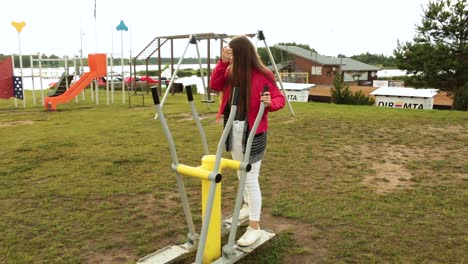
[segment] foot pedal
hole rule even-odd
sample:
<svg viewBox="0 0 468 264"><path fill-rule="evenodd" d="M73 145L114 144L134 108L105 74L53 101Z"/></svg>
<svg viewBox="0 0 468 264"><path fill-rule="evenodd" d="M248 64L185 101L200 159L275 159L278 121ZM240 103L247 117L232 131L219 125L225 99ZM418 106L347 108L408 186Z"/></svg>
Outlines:
<svg viewBox="0 0 468 264"><path fill-rule="evenodd" d="M191 249L190 244L186 243L182 245L170 245L142 258L138 260L137 264L155 264L170 263L177 260L180 257L190 252L193 247L193 245Z"/></svg>
<svg viewBox="0 0 468 264"><path fill-rule="evenodd" d="M253 251L253 250L261 245L267 241L275 236L275 235L276 234L269 230L262 230L262 232L261 236L256 242L249 246L242 246L236 245L236 248L241 251L245 253L249 253Z"/></svg>
<svg viewBox="0 0 468 264"><path fill-rule="evenodd" d="M235 252L231 255L228 257L224 256L218 259L211 264L229 264L237 262L237 261L251 253L257 248L264 244L275 236L276 234L269 230L262 230L262 234L260 238L253 244L249 246L243 247L236 245L235 248Z"/></svg>
<svg viewBox="0 0 468 264"><path fill-rule="evenodd" d="M230 231L232 224L232 215L222 221L222 234L224 235L230 232ZM243 219L239 219L237 226L240 226L248 221L248 217L247 217Z"/></svg>

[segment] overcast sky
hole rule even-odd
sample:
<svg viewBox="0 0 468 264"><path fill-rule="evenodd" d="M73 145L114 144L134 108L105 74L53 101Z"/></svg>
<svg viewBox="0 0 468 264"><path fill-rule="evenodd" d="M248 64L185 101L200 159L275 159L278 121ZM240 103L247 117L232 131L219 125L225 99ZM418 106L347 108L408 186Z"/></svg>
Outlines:
<svg viewBox="0 0 468 264"><path fill-rule="evenodd" d="M36 54L40 52L49 55L78 55L82 45L84 55L91 53L113 53L115 57L120 57L123 42L124 56L137 55L154 37L171 35L205 33L246 34L263 30L268 46L283 42L294 42L308 45L324 55L333 56L340 54L351 56L367 52L377 54L391 55L397 45L397 41L411 41L415 32L415 26L421 22L422 8L427 6L430 0L328 0L324 1L290 0L286 1L244 0L229 1L221 0L169 0L165 1L149 0L97 0L95 21L94 16L94 0L73 1L69 0L10 0L1 2L0 29L1 40L0 54L19 53L18 34L10 21L25 21L26 25L20 35L22 54ZM176 41L174 54L177 58L184 52L186 40ZM115 29L122 19L130 30L122 34ZM196 50L190 46L185 57L196 57ZM170 47L162 48L163 56L170 56ZM219 45L213 44L213 56L218 56ZM200 45L201 57L206 57L206 48ZM256 45L263 48L263 42L252 39Z"/></svg>

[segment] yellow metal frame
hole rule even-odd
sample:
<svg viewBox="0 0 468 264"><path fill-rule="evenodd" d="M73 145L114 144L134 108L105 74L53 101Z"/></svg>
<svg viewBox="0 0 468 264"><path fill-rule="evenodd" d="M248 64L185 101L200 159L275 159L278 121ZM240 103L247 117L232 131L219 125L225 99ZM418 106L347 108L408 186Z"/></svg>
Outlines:
<svg viewBox="0 0 468 264"><path fill-rule="evenodd" d="M215 197L214 198L208 233L203 258L203 263L210 263L221 257L221 225L222 221L221 217L221 183L218 183L216 187ZM214 169L216 160L216 155L207 155L202 158L202 165L197 167L193 167L181 164L177 165L175 171L183 175L202 179L202 217L204 217L209 194L210 184L213 182L209 178ZM223 169L228 168L228 169L239 170L241 169L241 161L221 158L218 173L221 174Z"/></svg>

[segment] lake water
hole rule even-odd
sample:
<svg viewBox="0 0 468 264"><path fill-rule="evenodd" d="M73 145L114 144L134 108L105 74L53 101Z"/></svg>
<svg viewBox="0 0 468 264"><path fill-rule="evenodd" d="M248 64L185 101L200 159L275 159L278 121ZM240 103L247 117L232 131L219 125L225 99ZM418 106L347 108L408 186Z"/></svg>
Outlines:
<svg viewBox="0 0 468 264"><path fill-rule="evenodd" d="M60 68L42 68L41 72L38 68L24 68L24 75L23 86L25 90L34 90L39 91L42 89L47 90L50 85L58 81L60 77L66 70L62 67ZM175 81L185 85L197 85L198 92L204 94L203 81L200 77L194 76L179 78ZM404 76L406 75L405 71L394 69L385 69L377 72L377 76L380 77ZM196 64L181 64L179 69L198 69L200 65ZM114 65L114 68L108 67L108 72L116 72L120 74L123 68L119 65ZM171 71L170 68L165 70L160 75L170 80L171 76ZM139 65L135 67L137 72L146 70L146 65ZM125 75L129 76L130 70L128 65L123 69ZM158 65L149 65L148 70L158 70ZM20 76L20 68L15 68L15 75ZM84 72L90 71L87 66L82 68ZM73 74L74 67L70 67L69 74ZM202 68L207 68L207 64L202 64ZM205 87L208 83L207 79L205 76ZM215 64L211 64L212 70L215 66ZM42 74L42 83L40 77ZM177 64L173 66L176 68Z"/></svg>
<svg viewBox="0 0 468 264"><path fill-rule="evenodd" d="M36 91L47 90L50 85L60 80L60 76L66 71L63 66L58 68L42 68L41 70L38 68L23 68L23 88L26 90L34 90ZM199 93L204 93L202 78L195 76L189 77L177 78L176 81L184 84L185 85L197 85L197 89ZM200 65L196 64L181 64L179 69L198 69ZM114 65L114 68L108 67L108 72L116 72L120 74L122 71L122 67L118 65ZM161 73L161 76L170 79L171 77L171 71L169 67ZM146 65L139 65L135 67L137 72L146 70ZM129 66L124 66L124 75L128 76L130 72ZM158 70L158 65L149 65L148 70ZM20 76L21 72L20 68L15 68L14 75ZM69 70L69 74L73 74L75 69L72 66ZM86 65L83 69L84 73L90 70L89 69ZM202 64L202 68L207 68L207 64ZM211 68L214 68L215 64L210 64ZM207 79L205 76L205 85L207 85ZM178 65L174 65L175 70ZM40 77L42 74L42 82Z"/></svg>

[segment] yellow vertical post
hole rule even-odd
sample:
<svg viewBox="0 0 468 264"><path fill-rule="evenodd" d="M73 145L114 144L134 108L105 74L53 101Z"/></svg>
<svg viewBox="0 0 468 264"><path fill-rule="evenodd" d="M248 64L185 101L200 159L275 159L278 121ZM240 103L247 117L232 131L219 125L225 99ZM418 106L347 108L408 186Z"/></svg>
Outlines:
<svg viewBox="0 0 468 264"><path fill-rule="evenodd" d="M218 183L216 189L213 205L209 228L203 257L203 263L211 263L217 259L221 257L221 183ZM202 180L202 217L205 218L206 203L208 199L211 181Z"/></svg>
<svg viewBox="0 0 468 264"><path fill-rule="evenodd" d="M221 257L221 226L222 222L221 215L221 182L217 183L210 222L203 258L203 264L211 263ZM205 218L206 204L209 196L210 186L212 182L208 180L202 180L202 217ZM221 173L223 168L229 168L239 170L241 165L240 161L231 160L222 158L220 162L220 166L217 173ZM215 155L207 155L202 158L202 165L199 167L207 171L213 171L215 165L216 157Z"/></svg>

